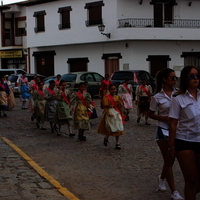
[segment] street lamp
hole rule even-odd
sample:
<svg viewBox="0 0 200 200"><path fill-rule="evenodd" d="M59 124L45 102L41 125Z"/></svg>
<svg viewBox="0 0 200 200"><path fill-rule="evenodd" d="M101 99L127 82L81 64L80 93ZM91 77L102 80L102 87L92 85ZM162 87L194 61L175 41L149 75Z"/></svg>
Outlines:
<svg viewBox="0 0 200 200"><path fill-rule="evenodd" d="M98 28L102 35L104 35L110 39L110 35L112 34L108 33L104 33L105 27L105 25L104 24L100 24L99 26L98 24Z"/></svg>

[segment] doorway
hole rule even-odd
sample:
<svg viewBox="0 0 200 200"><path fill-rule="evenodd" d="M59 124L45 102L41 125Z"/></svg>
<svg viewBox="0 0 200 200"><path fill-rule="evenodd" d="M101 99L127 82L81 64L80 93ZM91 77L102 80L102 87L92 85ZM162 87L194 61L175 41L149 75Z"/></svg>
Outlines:
<svg viewBox="0 0 200 200"><path fill-rule="evenodd" d="M36 73L46 76L53 76L54 74L54 59L55 51L45 51L43 52L33 52L33 56L35 57L35 65Z"/></svg>
<svg viewBox="0 0 200 200"><path fill-rule="evenodd" d="M156 77L156 74L163 69L168 67L168 61L170 61L171 60L169 56L167 55L151 55L153 56L148 56L147 61L150 61L150 74L154 77Z"/></svg>
<svg viewBox="0 0 200 200"><path fill-rule="evenodd" d="M122 57L120 53L115 53L111 54L103 54L102 59L106 60L105 61L105 65L104 72L105 74L109 74L111 76L114 72L119 70L120 68L119 63L119 59L123 58Z"/></svg>

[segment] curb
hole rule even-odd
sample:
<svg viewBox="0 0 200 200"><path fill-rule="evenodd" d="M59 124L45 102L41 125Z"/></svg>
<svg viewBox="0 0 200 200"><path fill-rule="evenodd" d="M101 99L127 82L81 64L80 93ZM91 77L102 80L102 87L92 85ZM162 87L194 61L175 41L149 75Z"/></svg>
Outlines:
<svg viewBox="0 0 200 200"><path fill-rule="evenodd" d="M81 200L78 198L73 194L66 188L64 187L56 180L50 175L46 172L35 162L26 154L19 148L9 140L8 139L4 137L0 137L5 143L6 143L20 155L25 161L29 163L29 164L39 175L43 177L51 183L62 195L66 197L70 200Z"/></svg>

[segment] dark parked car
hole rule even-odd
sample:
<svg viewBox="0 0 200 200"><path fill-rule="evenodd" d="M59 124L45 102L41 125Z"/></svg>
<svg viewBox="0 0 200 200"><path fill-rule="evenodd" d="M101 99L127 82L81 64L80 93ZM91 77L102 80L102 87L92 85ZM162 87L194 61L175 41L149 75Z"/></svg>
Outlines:
<svg viewBox="0 0 200 200"><path fill-rule="evenodd" d="M67 87L70 91L75 92L73 91L78 91L78 85L80 82L84 82L87 81L89 85L87 89L88 89L88 91L91 95L93 97L97 95L99 96L99 91L101 83L101 82L104 78L103 76L98 73L94 72L73 72L66 74L62 75L61 80L63 80L67 82Z"/></svg>
<svg viewBox="0 0 200 200"><path fill-rule="evenodd" d="M143 70L122 70L120 71L116 71L112 74L111 79L112 83L118 88L119 85L124 82L124 81L126 77L130 78L130 83L132 84L133 90L133 99L135 99L135 93L137 85L141 84L141 81L143 78L146 79L147 83L148 84L152 86L153 92L155 89L155 81L153 77L147 71Z"/></svg>

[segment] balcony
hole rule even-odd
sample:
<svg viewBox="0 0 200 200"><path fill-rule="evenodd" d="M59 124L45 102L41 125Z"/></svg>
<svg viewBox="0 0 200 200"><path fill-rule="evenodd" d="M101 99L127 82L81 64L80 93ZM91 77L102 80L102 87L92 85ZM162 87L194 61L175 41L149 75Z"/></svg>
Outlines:
<svg viewBox="0 0 200 200"><path fill-rule="evenodd" d="M16 36L15 39L15 45L18 46L22 46L22 37L20 36Z"/></svg>
<svg viewBox="0 0 200 200"><path fill-rule="evenodd" d="M15 36L14 38L14 42L12 39L5 39L4 44L3 42L3 46L6 46L4 47L9 46L22 46L23 45L22 36Z"/></svg>
<svg viewBox="0 0 200 200"><path fill-rule="evenodd" d="M157 26L155 27L172 28L200 28L200 20L193 19L189 20L183 19L174 19L170 21L162 20L164 21L160 22L161 26ZM129 18L125 19L119 19L118 22L118 26L119 28L130 27L142 28L143 27L154 27L154 19L148 19L132 18Z"/></svg>

